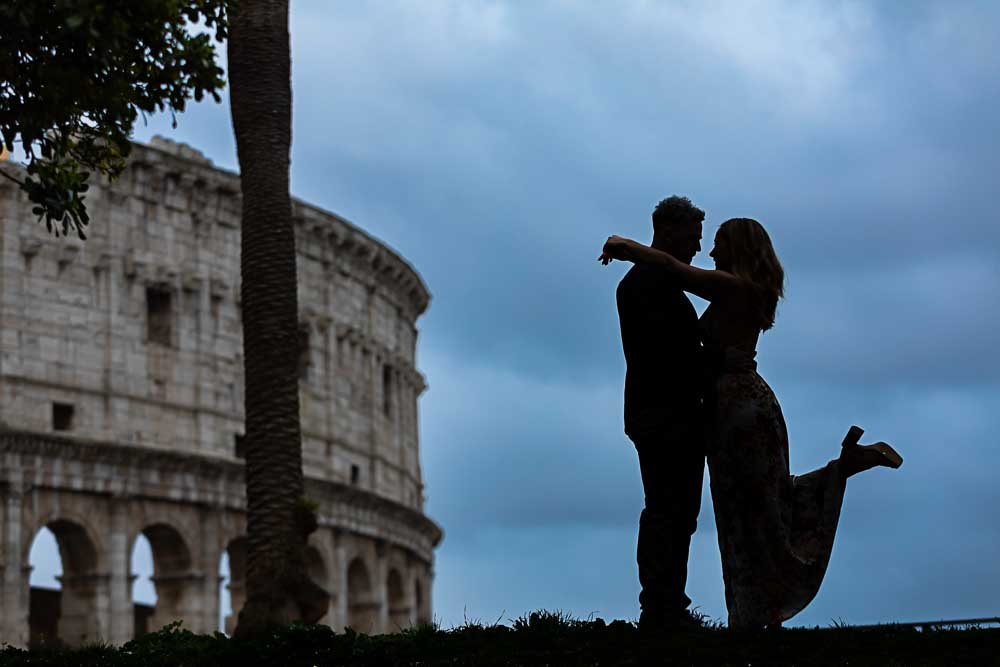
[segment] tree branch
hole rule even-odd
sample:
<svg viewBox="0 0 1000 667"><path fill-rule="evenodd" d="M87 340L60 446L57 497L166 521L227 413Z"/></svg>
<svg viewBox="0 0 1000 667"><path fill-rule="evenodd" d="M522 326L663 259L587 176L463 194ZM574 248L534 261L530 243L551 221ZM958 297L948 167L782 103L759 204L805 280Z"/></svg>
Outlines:
<svg viewBox="0 0 1000 667"><path fill-rule="evenodd" d="M24 182L19 180L16 178L10 175L4 170L0 169L0 175L1 175L22 187L24 186Z"/></svg>

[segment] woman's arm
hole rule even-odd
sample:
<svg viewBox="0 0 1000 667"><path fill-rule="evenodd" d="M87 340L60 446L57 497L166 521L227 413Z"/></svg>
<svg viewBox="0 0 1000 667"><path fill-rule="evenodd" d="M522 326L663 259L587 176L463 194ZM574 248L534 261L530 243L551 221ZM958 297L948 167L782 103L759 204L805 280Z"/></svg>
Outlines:
<svg viewBox="0 0 1000 667"><path fill-rule="evenodd" d="M735 295L744 289L743 281L732 274L721 270L707 270L698 268L680 261L667 253L619 236L610 236L606 242L599 260L605 265L615 259L653 266L665 272L682 289L710 301Z"/></svg>

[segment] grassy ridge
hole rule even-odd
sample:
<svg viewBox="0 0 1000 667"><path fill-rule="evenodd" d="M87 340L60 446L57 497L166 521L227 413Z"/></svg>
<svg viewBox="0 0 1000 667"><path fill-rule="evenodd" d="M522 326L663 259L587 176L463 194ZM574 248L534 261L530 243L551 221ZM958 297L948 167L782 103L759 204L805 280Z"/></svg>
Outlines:
<svg viewBox="0 0 1000 667"><path fill-rule="evenodd" d="M325 626L293 625L259 641L239 643L222 635L195 635L173 625L119 647L94 646L76 650L23 651L9 647L0 652L0 667L28 665L63 667L183 666L188 667L268 665L349 665L353 666L430 665L643 665L868 665L889 666L951 665L1000 666L1000 630L975 628L925 631L889 626L873 629L789 629L742 635L709 625L699 631L672 636L641 636L633 623L573 620L559 613L536 612L515 621L512 626L468 624L448 631L427 626L391 635L367 636L350 631L337 634Z"/></svg>

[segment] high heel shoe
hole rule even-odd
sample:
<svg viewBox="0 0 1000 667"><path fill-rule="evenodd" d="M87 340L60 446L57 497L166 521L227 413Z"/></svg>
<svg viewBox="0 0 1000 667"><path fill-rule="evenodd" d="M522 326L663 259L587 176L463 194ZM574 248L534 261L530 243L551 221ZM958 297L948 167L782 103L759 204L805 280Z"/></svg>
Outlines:
<svg viewBox="0 0 1000 667"><path fill-rule="evenodd" d="M897 469L902 465L903 459L899 453L887 443L881 441L870 445L861 445L857 443L865 431L856 425L850 428L842 443L841 460L845 467L845 473L847 477L878 466L882 466Z"/></svg>

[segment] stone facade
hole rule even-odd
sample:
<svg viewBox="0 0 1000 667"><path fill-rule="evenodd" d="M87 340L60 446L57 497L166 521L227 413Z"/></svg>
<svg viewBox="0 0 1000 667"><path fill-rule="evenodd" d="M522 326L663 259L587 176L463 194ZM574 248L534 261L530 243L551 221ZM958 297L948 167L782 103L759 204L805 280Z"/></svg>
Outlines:
<svg viewBox="0 0 1000 667"><path fill-rule="evenodd" d="M140 532L152 547L157 604L149 625L153 628L180 617L195 632L213 631L219 614L219 564L222 553L229 555L233 609L239 610L243 597L245 502L240 446L243 424L239 251L240 194L238 176L215 168L194 149L157 138L148 146L136 145L125 174L112 184L98 183L88 192L89 239L55 238L36 222L25 196L7 179L0 179L0 336L0 545L0 641L22 646L28 642L30 546L39 529L47 526L57 538L63 569L58 636L71 645L97 640L123 642L135 633L131 595L130 553ZM419 461L417 399L426 386L415 366L416 322L430 298L418 274L394 252L338 216L294 200L293 212L298 252L301 356L300 383L304 470L308 495L319 502L319 528L310 539L310 575L332 594L326 624L378 633L430 620L434 549L443 534L423 513L423 485Z"/></svg>

